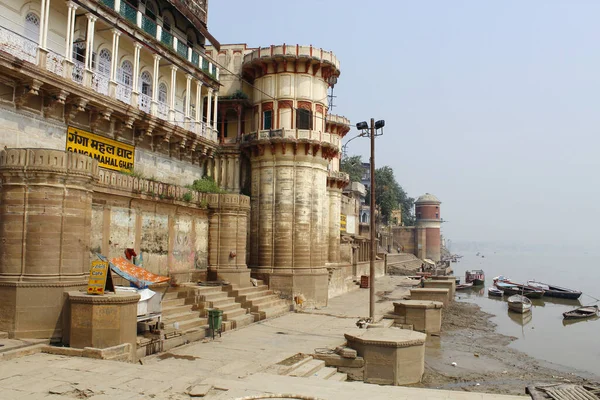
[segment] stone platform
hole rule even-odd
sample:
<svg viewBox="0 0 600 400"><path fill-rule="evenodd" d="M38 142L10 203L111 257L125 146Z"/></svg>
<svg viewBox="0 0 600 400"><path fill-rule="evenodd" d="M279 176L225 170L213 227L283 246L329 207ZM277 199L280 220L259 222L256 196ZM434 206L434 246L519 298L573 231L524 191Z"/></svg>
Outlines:
<svg viewBox="0 0 600 400"><path fill-rule="evenodd" d="M437 280L435 277L431 280L427 280L423 283L425 288L434 288L449 289L449 301L453 301L455 293L455 280Z"/></svg>
<svg viewBox="0 0 600 400"><path fill-rule="evenodd" d="M414 330L430 334L433 333L439 333L441 329L442 311L443 303L434 301L414 300L406 300L394 303L394 316L398 316L403 324L413 325Z"/></svg>
<svg viewBox="0 0 600 400"><path fill-rule="evenodd" d="M444 307L447 307L450 301L450 292L448 288L443 289L435 288L418 288L410 290L410 300L424 300L442 302Z"/></svg>

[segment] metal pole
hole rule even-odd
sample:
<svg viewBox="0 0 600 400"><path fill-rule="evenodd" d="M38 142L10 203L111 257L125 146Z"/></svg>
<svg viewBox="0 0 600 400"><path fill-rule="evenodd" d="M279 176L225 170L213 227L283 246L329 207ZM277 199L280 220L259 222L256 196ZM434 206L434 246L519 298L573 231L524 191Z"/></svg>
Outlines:
<svg viewBox="0 0 600 400"><path fill-rule="evenodd" d="M370 166L370 232L371 236L370 251L370 295L369 316L372 323L375 322L375 256L376 252L375 241L375 126L374 119L371 117L370 132L371 149Z"/></svg>

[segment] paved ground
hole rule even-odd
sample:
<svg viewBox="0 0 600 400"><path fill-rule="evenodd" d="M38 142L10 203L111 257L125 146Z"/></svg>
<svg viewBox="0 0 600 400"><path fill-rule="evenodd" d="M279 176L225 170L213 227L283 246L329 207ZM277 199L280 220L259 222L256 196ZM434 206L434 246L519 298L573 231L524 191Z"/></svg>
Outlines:
<svg viewBox="0 0 600 400"><path fill-rule="evenodd" d="M213 387L206 399L235 399L267 393L274 394L300 394L309 398L330 399L414 399L418 398L437 399L508 399L512 397L434 390L371 385L355 382L336 382L305 378L298 378L268 374L268 367L299 352L310 353L319 348L333 348L343 343L343 334L359 331L355 324L357 317L368 316L368 290L358 290L332 300L327 308L289 314L249 326L226 334L221 338L194 343L174 349L167 353L145 358L143 365L41 354L0 362L0 399L91 398L95 400L110 399L188 399L187 390L195 385L209 384ZM385 277L378 281L378 292L384 291L387 298L401 298L407 289L396 286L403 283L398 278ZM392 307L389 301L377 304L378 314Z"/></svg>

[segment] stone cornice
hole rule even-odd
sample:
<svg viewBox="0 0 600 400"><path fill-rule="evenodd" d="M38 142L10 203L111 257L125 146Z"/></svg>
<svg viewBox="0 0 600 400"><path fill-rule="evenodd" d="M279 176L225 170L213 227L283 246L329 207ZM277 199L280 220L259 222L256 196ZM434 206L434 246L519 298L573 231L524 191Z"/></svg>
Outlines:
<svg viewBox="0 0 600 400"><path fill-rule="evenodd" d="M69 292L69 301L73 303L84 304L128 304L137 303L140 298L139 294L118 294L90 295L80 292Z"/></svg>
<svg viewBox="0 0 600 400"><path fill-rule="evenodd" d="M16 287L20 288L25 287L70 287L87 286L87 281L75 281L53 282L46 282L10 281L0 281L0 287ZM0 279L2 279L1 275Z"/></svg>
<svg viewBox="0 0 600 400"><path fill-rule="evenodd" d="M426 335L423 334L423 338L401 339L394 341L386 340L370 339L366 339L356 336L345 334L346 340L350 342L356 342L362 344L370 345L374 345L380 347L401 348L424 345L426 339ZM390 329L388 328L372 328L375 329Z"/></svg>

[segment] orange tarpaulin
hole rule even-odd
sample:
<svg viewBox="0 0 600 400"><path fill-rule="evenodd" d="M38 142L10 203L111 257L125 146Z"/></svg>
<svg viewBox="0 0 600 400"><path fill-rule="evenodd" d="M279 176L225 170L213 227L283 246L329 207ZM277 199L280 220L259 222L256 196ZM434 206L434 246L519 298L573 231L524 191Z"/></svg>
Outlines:
<svg viewBox="0 0 600 400"><path fill-rule="evenodd" d="M118 257L111 259L109 264L112 270L120 276L129 281L138 288L143 288L153 284L167 282L171 279L169 277L157 275L133 264L123 257ZM101 259L106 260L105 257L98 255Z"/></svg>

